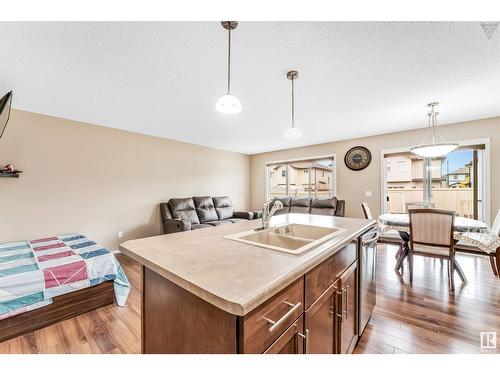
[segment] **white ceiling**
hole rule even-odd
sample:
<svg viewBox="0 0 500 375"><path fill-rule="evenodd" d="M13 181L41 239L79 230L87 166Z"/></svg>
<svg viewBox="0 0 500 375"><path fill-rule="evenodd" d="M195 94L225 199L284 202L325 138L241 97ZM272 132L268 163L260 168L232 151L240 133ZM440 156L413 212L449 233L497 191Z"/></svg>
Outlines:
<svg viewBox="0 0 500 375"><path fill-rule="evenodd" d="M426 103L438 99L441 103L439 120L441 124L500 115L500 28L489 41L478 22L241 22L233 34L232 93L240 99L244 110L239 115L222 115L215 111L214 104L225 89L227 35L218 22L102 23L0 23L0 93L14 89L14 107L31 111L248 154L421 127L425 126ZM294 143L282 137L289 124L290 83L285 76L289 69L298 69L300 77L296 83L296 123L305 136Z"/></svg>

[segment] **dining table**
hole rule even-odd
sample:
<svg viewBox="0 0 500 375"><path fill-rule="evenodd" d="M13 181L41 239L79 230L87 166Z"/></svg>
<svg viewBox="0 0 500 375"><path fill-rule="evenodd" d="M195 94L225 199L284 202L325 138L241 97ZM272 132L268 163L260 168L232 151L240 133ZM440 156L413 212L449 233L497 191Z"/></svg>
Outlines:
<svg viewBox="0 0 500 375"><path fill-rule="evenodd" d="M500 251L496 250L500 248L500 237L491 233L487 224L479 220L457 216L455 216L454 223L454 240L459 244L473 247L492 257L496 256L496 272L492 262L492 267L497 277L500 270ZM397 231L400 237L403 241L403 245L396 262L395 271L403 270L403 261L407 258L409 251L409 243L410 239L409 228L410 221L408 213L385 213L378 217L378 226L381 236L391 231Z"/></svg>

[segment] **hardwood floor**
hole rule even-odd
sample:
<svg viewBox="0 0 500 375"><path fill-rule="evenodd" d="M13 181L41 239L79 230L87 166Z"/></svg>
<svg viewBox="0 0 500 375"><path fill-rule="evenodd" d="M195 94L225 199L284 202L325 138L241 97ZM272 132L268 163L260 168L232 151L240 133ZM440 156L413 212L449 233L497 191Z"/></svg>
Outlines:
<svg viewBox="0 0 500 375"><path fill-rule="evenodd" d="M415 256L413 288L408 285L408 270L406 266L403 278L394 272L396 246L380 245L377 270L377 305L373 316L354 353L500 353L500 348L496 350L479 349L479 331L496 331L500 337L500 280L494 277L487 258L461 254L457 258L470 283L464 288L457 279L456 296L448 294L446 263L442 267L439 261ZM111 305L0 344L0 353L140 353L140 296L141 270L138 264L125 256L119 255L119 259L133 287L126 307Z"/></svg>
<svg viewBox="0 0 500 375"><path fill-rule="evenodd" d="M495 331L500 337L500 279L495 277L491 269L487 258L471 255L457 255L457 260L462 267L469 281L465 287L456 277L456 295L449 294L446 262L441 265L440 260L415 256L413 286L409 286L409 271L406 263L403 276L394 272L396 247L389 245L379 245L377 272L377 304L373 315L354 352L360 353L500 353L500 349L480 349L480 331Z"/></svg>

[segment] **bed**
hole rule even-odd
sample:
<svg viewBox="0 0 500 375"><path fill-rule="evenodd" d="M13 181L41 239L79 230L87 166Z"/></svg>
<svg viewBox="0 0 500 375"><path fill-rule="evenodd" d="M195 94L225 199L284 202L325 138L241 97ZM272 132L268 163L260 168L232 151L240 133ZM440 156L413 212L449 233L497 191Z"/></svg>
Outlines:
<svg viewBox="0 0 500 375"><path fill-rule="evenodd" d="M125 306L130 288L130 284L121 266L113 254L102 246L81 234L69 234L58 236L0 244L0 342L81 314L112 303L115 298L119 306Z"/></svg>

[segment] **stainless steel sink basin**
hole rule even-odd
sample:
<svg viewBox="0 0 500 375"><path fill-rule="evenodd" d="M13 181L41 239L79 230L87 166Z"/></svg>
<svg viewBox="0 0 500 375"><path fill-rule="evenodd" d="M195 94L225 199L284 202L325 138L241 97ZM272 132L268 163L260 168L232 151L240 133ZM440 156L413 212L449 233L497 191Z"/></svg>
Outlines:
<svg viewBox="0 0 500 375"><path fill-rule="evenodd" d="M258 230L248 231L231 235L225 236L225 238L257 246L269 249L295 254L299 254L312 248L334 237L340 233L344 232L344 229L336 228L330 228L301 224L289 224L263 230Z"/></svg>

